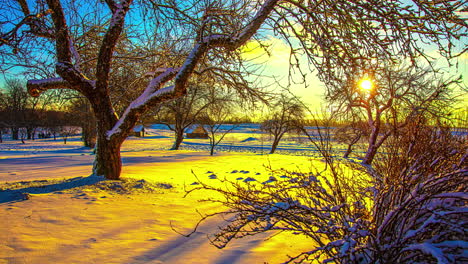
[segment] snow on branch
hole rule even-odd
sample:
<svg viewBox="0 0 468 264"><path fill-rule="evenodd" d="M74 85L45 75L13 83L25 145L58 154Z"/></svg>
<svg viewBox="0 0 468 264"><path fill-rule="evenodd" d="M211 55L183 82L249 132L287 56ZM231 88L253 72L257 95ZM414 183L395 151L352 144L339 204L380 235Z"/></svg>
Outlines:
<svg viewBox="0 0 468 264"><path fill-rule="evenodd" d="M98 58L96 73L97 81L97 87L107 88L107 84L111 67L111 63L114 49L123 30L126 15L130 8L132 0L124 0L121 4L117 4L113 1L108 0L107 2L112 12L111 22L107 31L104 36L99 53Z"/></svg>
<svg viewBox="0 0 468 264"><path fill-rule="evenodd" d="M107 137L109 140L114 136L128 130L127 129L128 127L132 127L141 113L148 108L155 105L160 102L172 99L178 96L175 92L175 87L174 85L163 88L160 88L166 83L174 78L179 71L173 68L169 68L151 80L144 92L127 107L123 114L111 130L107 131Z"/></svg>
<svg viewBox="0 0 468 264"><path fill-rule="evenodd" d="M52 89L73 89L67 81L66 81L62 78L49 78L51 79L35 80L30 80L27 82L27 86L28 92L31 96L36 97L37 97L43 92Z"/></svg>

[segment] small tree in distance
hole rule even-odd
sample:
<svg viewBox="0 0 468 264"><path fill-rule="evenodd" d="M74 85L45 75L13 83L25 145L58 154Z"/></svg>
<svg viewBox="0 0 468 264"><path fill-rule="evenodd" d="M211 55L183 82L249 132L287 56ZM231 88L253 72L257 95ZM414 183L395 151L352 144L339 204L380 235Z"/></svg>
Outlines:
<svg viewBox="0 0 468 264"><path fill-rule="evenodd" d="M64 144L66 144L69 137L75 135L79 130L77 127L73 126L61 126L59 132L59 133L62 137Z"/></svg>
<svg viewBox="0 0 468 264"><path fill-rule="evenodd" d="M178 150L184 138L184 133L186 129L196 123L209 105L213 103L210 99L209 93L210 85L201 83L191 83L187 94L183 97L170 101L161 105L156 111L155 117L157 120L156 122L163 124L173 131L175 136L174 144L172 145L171 150Z"/></svg>
<svg viewBox="0 0 468 264"><path fill-rule="evenodd" d="M295 97L289 97L282 93L277 100L268 107L268 113L265 119L261 124L261 130L265 131L274 139L271 147L270 154L274 153L280 141L286 133L290 133L294 132L299 133L303 131L305 112L305 108L301 102Z"/></svg>
<svg viewBox="0 0 468 264"><path fill-rule="evenodd" d="M227 121L232 118L233 109L235 104L232 98L235 95L227 93L219 95L219 94L212 92L209 97L211 102L204 111L199 120L200 122L207 131L209 136L210 146L210 155L213 156L215 147L223 140L225 136L239 126L239 124L226 124L226 120Z"/></svg>

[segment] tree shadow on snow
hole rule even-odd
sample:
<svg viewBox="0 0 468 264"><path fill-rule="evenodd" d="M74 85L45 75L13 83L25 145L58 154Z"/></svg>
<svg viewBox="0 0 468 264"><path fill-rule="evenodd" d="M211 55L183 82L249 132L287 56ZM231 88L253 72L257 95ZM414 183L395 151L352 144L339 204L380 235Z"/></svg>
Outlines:
<svg viewBox="0 0 468 264"><path fill-rule="evenodd" d="M36 183L40 186L32 186L16 189L10 189L0 190L0 203L4 203L27 200L29 199L29 194L42 194L55 192L60 191L68 190L73 188L80 187L97 183L101 181L105 180L105 178L101 176L96 176L92 175L87 177L78 177L66 180L58 183L54 182L49 184L47 180L34 181L30 182L19 182L15 184L21 184L28 185L31 183ZM40 184L44 182L44 185Z"/></svg>

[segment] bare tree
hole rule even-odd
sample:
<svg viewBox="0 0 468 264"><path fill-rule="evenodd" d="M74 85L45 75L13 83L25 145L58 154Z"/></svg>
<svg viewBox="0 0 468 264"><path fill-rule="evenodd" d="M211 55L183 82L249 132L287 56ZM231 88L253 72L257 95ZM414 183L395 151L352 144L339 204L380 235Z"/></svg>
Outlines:
<svg viewBox="0 0 468 264"><path fill-rule="evenodd" d="M210 146L210 155L213 155L215 147L225 138L225 136L239 126L239 124L226 124L227 121L232 118L233 109L235 105L234 95L229 93L225 93L212 90L209 96L209 101L211 102L206 108L199 119L200 122L207 131L209 136Z"/></svg>
<svg viewBox="0 0 468 264"><path fill-rule="evenodd" d="M123 1L119 3L112 1L105 1L110 12L108 18L110 22L100 45L95 68L95 81L90 81L80 69L81 59L77 50L71 34L64 9L60 1L56 0L49 0L47 5L51 20L47 16L43 16L50 24L41 25L28 23L28 19L32 14L26 1L19 1L25 18L18 23L18 28L26 25L34 36L40 36L42 30L50 34L46 35L55 42L55 53L57 58L56 73L61 77L39 81L29 81L28 87L31 94L36 96L45 90L66 88L76 90L83 94L90 102L98 123L98 131L96 160L93 172L98 175L103 175L111 179L118 179L121 171L120 146L140 116L150 108L162 102L178 98L186 93L186 85L190 75L194 72L201 61L222 51L227 54L240 46L253 36L273 9L277 1L268 1L257 7L253 6L253 10L257 10L255 16L251 16L237 4L217 7L211 3L203 8L204 12L200 22L192 26L197 26L196 31L190 30L193 48L186 56L179 65L172 67L157 68L157 72L139 97L129 104L119 119L116 113L109 96L109 83L110 71L113 65L114 51L124 29L125 18L132 4L131 0ZM178 6L166 6L154 3L157 13L166 10L160 14L166 16L170 24L177 23L177 18L170 20L172 16L180 16L184 13L173 14L171 10L179 13L182 8ZM231 18L244 17L243 23L235 24L223 24ZM19 29L15 29L2 35L6 36L17 35ZM185 23L195 23L189 16L185 16ZM234 16L237 9L241 15ZM225 19L215 20L216 16ZM176 32L176 27L171 33ZM197 12L200 6L196 6ZM172 81L173 85L168 84Z"/></svg>
<svg viewBox="0 0 468 264"><path fill-rule="evenodd" d="M94 117L90 104L83 98L76 98L72 103L68 110L75 121L73 124L81 127L81 139L85 147L94 148L96 144L96 138L97 134L96 129L96 120Z"/></svg>
<svg viewBox="0 0 468 264"><path fill-rule="evenodd" d="M188 85L189 90L185 96L169 102L162 104L160 108L156 110L157 114L156 117L159 123L166 125L169 129L173 131L175 135L174 143L170 150L178 150L183 140L186 129L193 125L198 121L199 121L202 115L208 106L213 103L210 99L209 93L209 89L213 89L211 84L193 83Z"/></svg>
<svg viewBox="0 0 468 264"><path fill-rule="evenodd" d="M460 79L446 79L427 69L421 69L410 66L404 67L393 65L369 67L365 74L361 71L349 73L349 79L344 79L337 83L341 87L329 91L328 98L330 102L341 106L340 110L346 112L358 120L363 120L367 121L368 131L366 135L368 141L367 148L363 163L371 164L379 148L388 138L410 122L414 115L429 115L434 118L440 118L447 117L448 108L455 99L451 94L452 89L460 83ZM360 83L366 73L370 78L367 89L360 87ZM361 129L356 135L365 131Z"/></svg>
<svg viewBox="0 0 468 264"><path fill-rule="evenodd" d="M363 138L369 134L368 124L364 121L344 121L349 122L342 126L337 128L333 138L339 143L346 144L346 150L343 155L343 158L348 158L352 152L355 145Z"/></svg>
<svg viewBox="0 0 468 264"><path fill-rule="evenodd" d="M66 144L69 137L74 135L79 131L78 127L67 125L69 126L61 126L59 131L60 137L61 135L64 143L65 144Z"/></svg>
<svg viewBox="0 0 468 264"><path fill-rule="evenodd" d="M273 137L273 141L270 154L274 153L280 141L286 133L294 132L299 133L303 131L305 112L305 108L301 102L295 97L289 97L282 93L277 100L269 106L267 117L261 124L261 129L269 134Z"/></svg>
<svg viewBox="0 0 468 264"><path fill-rule="evenodd" d="M17 141L20 137L19 136L20 128L24 125L25 121L25 113L29 106L28 98L26 90L19 80L15 79L10 79L6 81L6 90L4 96L4 102L6 114L6 119L2 121L7 124L11 131L12 139Z"/></svg>
<svg viewBox="0 0 468 264"><path fill-rule="evenodd" d="M224 76L226 83L237 84L233 87L246 94L255 94L255 90L249 89L242 80L232 75L222 67L226 61L238 61L240 57L237 49L251 39L262 28L271 30L291 45L291 70L301 69L298 63L301 50L318 70L322 80L326 82L333 72L354 64L357 58L373 58L376 53L386 57L405 56L412 58L424 54L418 45L418 40L422 38L438 45L443 55L449 58L456 55L452 50L454 42L465 34L467 25L456 13L463 5L458 1L452 0L436 1L415 1L413 5L393 0L362 2L339 0L332 3L325 1L266 0L262 1L171 1L167 3L160 1L135 2L131 0L81 1L66 2L65 7L60 0L38 1L35 5L25 0L1 2L0 8L2 12L0 52L6 60L2 67L18 66L22 58L34 58L41 66L55 65L55 72L60 77L28 81L28 88L31 95L38 96L41 92L51 89L72 89L81 93L89 100L98 124L96 161L93 172L111 179L118 179L121 171L120 146L142 114L160 103L186 95L187 84L192 74L211 72ZM150 65L156 74L139 92L136 98L118 112L111 96L112 73L119 72L118 62L123 60L139 65ZM93 26L97 18L105 22L98 41L93 42L96 47L93 57L85 61L79 40L88 30L85 25ZM126 56L115 51L124 40L131 44L145 43L152 50L139 56ZM126 20L130 9L144 19ZM41 61L41 48L50 52L45 60ZM83 13L75 4L89 3ZM168 59L179 55L179 60Z"/></svg>

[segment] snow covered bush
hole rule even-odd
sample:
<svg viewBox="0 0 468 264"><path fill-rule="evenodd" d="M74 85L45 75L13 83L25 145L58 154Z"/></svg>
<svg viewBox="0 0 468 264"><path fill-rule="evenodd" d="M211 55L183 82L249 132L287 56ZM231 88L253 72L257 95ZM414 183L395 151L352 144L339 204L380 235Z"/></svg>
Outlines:
<svg viewBox="0 0 468 264"><path fill-rule="evenodd" d="M310 250L291 257L286 263L466 263L468 246L466 239L468 212L466 208L468 171L466 167L467 147L451 136L450 131L422 126L411 126L387 143L387 149L372 166L335 159L330 155L324 157L325 167L310 172L272 171L268 181L235 182L224 179L221 188L201 183L189 192L201 189L214 191L223 195L221 199L207 199L225 205L229 210L220 213L228 220L218 233L212 236L212 243L219 248L223 248L232 240L268 231L284 231L296 235L305 235L311 239Z"/></svg>

